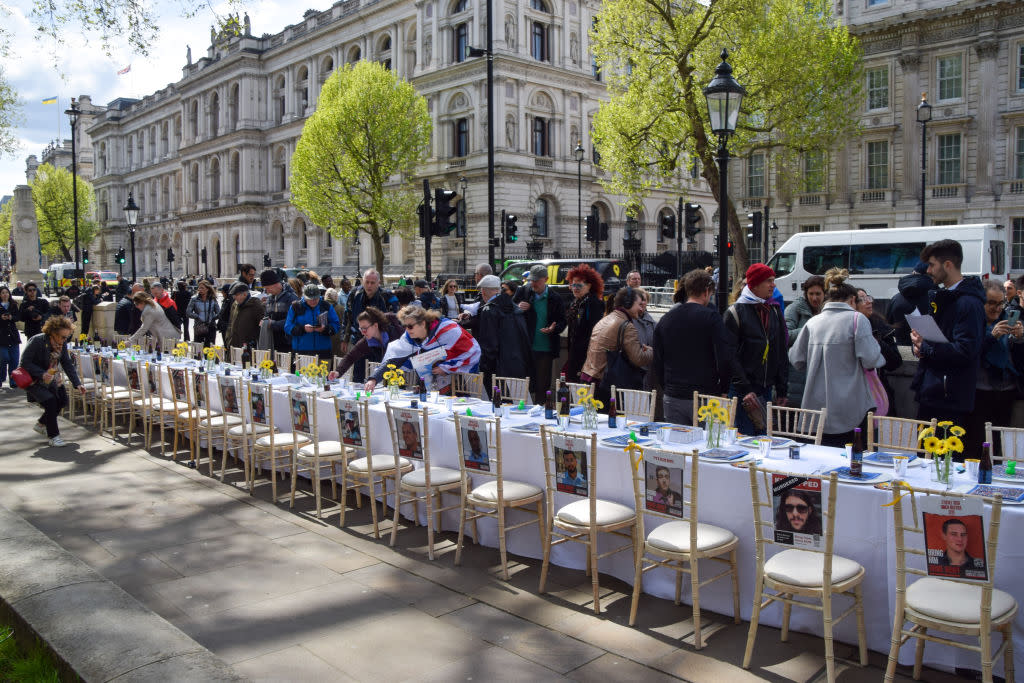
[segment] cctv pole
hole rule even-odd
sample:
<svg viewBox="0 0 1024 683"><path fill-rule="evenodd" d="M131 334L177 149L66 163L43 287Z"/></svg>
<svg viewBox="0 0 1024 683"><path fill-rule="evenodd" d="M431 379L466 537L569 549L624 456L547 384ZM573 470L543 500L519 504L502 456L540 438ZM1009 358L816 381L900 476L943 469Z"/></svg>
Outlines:
<svg viewBox="0 0 1024 683"><path fill-rule="evenodd" d="M505 260L505 247L507 227L506 220L506 210L502 209L501 214L500 259L500 263L496 271L500 273L502 271Z"/></svg>
<svg viewBox="0 0 1024 683"><path fill-rule="evenodd" d="M430 217L431 203L429 180L425 178L423 180L423 202L420 217L421 234L424 234L425 248L425 277L429 281L431 277L431 245L432 227Z"/></svg>
<svg viewBox="0 0 1024 683"><path fill-rule="evenodd" d="M770 224L769 215L770 198L765 203L763 210L762 237L763 242L762 263L767 263L769 259L769 228Z"/></svg>
<svg viewBox="0 0 1024 683"><path fill-rule="evenodd" d="M682 237L683 233L686 228L685 221L684 202L681 196L678 201L678 205L676 227L677 255L677 277L680 281L683 275L682 270Z"/></svg>

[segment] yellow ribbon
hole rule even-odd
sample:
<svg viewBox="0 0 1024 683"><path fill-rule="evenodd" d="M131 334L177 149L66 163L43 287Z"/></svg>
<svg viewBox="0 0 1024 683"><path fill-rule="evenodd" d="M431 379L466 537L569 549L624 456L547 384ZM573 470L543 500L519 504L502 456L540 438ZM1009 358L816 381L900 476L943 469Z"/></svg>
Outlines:
<svg viewBox="0 0 1024 683"><path fill-rule="evenodd" d="M637 443L631 440L623 450L629 455L631 463L635 472L638 471L640 463L643 459L643 453L644 449ZM634 453L636 453L636 457L634 457Z"/></svg>
<svg viewBox="0 0 1024 683"><path fill-rule="evenodd" d="M901 480L892 480L891 486L899 485L906 488L907 491L888 503L881 505L884 507L893 506L904 497L914 493L914 489L905 481Z"/></svg>

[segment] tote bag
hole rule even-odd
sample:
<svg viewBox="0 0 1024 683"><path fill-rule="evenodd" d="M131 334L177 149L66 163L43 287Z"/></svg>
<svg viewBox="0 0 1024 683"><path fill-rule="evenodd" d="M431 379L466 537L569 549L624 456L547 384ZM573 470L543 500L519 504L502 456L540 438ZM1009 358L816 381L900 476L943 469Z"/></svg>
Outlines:
<svg viewBox="0 0 1024 683"><path fill-rule="evenodd" d="M886 416L889 409L889 404L888 395L877 373L877 369L865 369L862 367L868 390L875 404L876 408L874 412L876 416ZM861 316L857 314L854 321L854 341L856 338L858 321Z"/></svg>

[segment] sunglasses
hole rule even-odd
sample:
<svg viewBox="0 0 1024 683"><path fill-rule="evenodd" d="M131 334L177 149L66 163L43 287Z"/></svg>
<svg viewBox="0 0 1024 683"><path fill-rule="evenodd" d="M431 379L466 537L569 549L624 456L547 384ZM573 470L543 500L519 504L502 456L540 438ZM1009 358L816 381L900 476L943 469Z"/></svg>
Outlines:
<svg viewBox="0 0 1024 683"><path fill-rule="evenodd" d="M408 330L412 329L420 323L417 322L413 322L415 323L407 323L403 324L404 328Z"/></svg>
<svg viewBox="0 0 1024 683"><path fill-rule="evenodd" d="M795 511L800 514L805 514L809 512L810 508L808 505L802 504L784 504L783 508L786 513L791 513Z"/></svg>
<svg viewBox="0 0 1024 683"><path fill-rule="evenodd" d="M573 283L569 285L570 288L575 289L582 289L585 285L582 283Z"/></svg>

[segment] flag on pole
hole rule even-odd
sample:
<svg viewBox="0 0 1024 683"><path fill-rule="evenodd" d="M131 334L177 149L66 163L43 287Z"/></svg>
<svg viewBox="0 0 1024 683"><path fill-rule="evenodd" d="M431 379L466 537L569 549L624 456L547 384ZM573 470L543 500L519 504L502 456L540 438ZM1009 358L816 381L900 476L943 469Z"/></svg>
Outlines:
<svg viewBox="0 0 1024 683"><path fill-rule="evenodd" d="M129 73L131 68L130 64L125 67L117 72L117 75L123 75Z"/></svg>
<svg viewBox="0 0 1024 683"><path fill-rule="evenodd" d="M42 99L42 104L56 104L57 102L57 95L52 97Z"/></svg>

